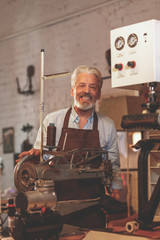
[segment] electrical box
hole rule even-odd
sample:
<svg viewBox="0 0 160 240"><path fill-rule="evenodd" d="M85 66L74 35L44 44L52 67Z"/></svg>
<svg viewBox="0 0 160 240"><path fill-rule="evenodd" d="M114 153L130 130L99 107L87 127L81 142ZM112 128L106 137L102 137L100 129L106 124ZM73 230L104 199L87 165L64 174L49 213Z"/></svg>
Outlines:
<svg viewBox="0 0 160 240"><path fill-rule="evenodd" d="M111 59L112 87L126 87L132 89L139 89L140 84L156 82L160 82L160 21L156 20L147 21L111 30Z"/></svg>

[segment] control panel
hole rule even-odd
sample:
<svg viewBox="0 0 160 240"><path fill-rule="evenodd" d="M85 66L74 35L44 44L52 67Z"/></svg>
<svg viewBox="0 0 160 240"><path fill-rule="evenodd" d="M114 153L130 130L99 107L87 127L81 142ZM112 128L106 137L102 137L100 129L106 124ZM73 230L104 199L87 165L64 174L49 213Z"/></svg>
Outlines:
<svg viewBox="0 0 160 240"><path fill-rule="evenodd" d="M160 82L160 21L152 19L154 20L151 20L111 30L111 59L112 87L126 87L131 89L135 89L139 84L155 82Z"/></svg>

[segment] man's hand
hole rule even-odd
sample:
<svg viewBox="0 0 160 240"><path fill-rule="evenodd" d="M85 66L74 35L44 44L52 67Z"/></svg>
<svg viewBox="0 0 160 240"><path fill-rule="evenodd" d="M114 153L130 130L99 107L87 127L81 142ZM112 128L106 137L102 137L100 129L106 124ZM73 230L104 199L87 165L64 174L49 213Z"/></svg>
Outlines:
<svg viewBox="0 0 160 240"><path fill-rule="evenodd" d="M117 200L121 199L120 198L119 190L117 189L112 189L112 194L109 194L106 187L105 188L105 194L110 196Z"/></svg>
<svg viewBox="0 0 160 240"><path fill-rule="evenodd" d="M117 200L121 199L120 198L119 191L120 190L114 189L112 191L112 197L116 199Z"/></svg>
<svg viewBox="0 0 160 240"><path fill-rule="evenodd" d="M41 150L37 149L32 148L31 150L27 151L25 151L20 154L19 155L18 157L20 158L15 161L18 162L23 158L21 157L23 157L27 155L29 155L35 157L33 156L37 157L40 156L40 151Z"/></svg>

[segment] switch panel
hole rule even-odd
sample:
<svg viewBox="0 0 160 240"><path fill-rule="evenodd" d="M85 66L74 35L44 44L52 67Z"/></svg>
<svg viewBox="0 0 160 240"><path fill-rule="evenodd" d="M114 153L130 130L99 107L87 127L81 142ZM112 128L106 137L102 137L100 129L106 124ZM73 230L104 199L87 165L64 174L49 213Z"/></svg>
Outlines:
<svg viewBox="0 0 160 240"><path fill-rule="evenodd" d="M155 82L160 82L160 21L156 20L147 21L111 30L111 63L112 83L112 87L126 87L132 89L136 89L141 84Z"/></svg>

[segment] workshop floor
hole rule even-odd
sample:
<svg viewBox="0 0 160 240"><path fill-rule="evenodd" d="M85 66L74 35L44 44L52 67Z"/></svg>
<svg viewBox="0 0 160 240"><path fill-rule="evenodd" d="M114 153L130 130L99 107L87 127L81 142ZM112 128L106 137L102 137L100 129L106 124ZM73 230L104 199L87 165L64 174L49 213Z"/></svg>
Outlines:
<svg viewBox="0 0 160 240"><path fill-rule="evenodd" d="M145 230L137 230L131 233L127 233L125 226L127 222L132 221L138 216L136 215L132 215L132 216L128 218L124 218L116 220L113 220L108 223L108 228L106 229L94 231L93 230L79 233L78 234L78 230L76 234L76 229L73 229L72 234L68 235L66 233L66 237L65 235L60 237L60 240L106 240L145 240L158 239L160 240L160 226L155 228L154 229L153 231Z"/></svg>

